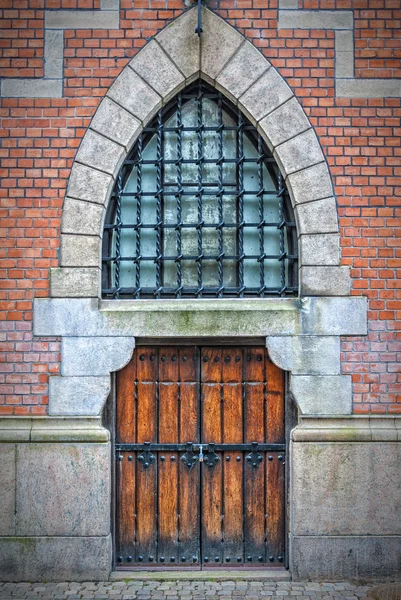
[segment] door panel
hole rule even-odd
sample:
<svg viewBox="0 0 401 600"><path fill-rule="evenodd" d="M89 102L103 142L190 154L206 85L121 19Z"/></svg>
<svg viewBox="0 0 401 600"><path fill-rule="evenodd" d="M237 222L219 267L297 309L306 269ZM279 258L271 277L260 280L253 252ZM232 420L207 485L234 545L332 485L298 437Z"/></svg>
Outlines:
<svg viewBox="0 0 401 600"><path fill-rule="evenodd" d="M284 388L283 373L269 361L266 350L262 347L138 347L131 362L117 374L116 487L116 544L118 567L176 566L187 568L273 564L279 564L283 561L285 524L284 517Z"/></svg>

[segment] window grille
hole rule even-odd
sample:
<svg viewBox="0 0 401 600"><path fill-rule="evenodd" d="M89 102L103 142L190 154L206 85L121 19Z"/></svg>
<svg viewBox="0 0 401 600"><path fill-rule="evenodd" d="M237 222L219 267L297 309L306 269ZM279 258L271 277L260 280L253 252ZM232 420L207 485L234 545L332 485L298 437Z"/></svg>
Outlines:
<svg viewBox="0 0 401 600"><path fill-rule="evenodd" d="M160 110L152 123L144 128L118 175L105 221L103 243L103 298L201 298L286 296L297 294L297 246L296 229L287 189L278 167L254 126L220 92L199 80L180 93L165 107Z"/></svg>

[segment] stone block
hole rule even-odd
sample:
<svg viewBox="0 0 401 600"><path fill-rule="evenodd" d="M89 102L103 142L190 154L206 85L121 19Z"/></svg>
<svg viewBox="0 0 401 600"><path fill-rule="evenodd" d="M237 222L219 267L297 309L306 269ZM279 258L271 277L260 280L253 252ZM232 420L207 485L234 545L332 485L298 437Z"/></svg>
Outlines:
<svg viewBox="0 0 401 600"><path fill-rule="evenodd" d="M69 10L49 10L45 11L45 29L55 29L59 30L66 29L102 29L106 30L115 29L119 29L119 10L84 10Z"/></svg>
<svg viewBox="0 0 401 600"><path fill-rule="evenodd" d="M266 343L271 360L282 369L291 372L296 375L303 374L340 374L340 337L314 336L267 336Z"/></svg>
<svg viewBox="0 0 401 600"><path fill-rule="evenodd" d="M129 67L124 68L106 94L131 113L141 121L147 123L156 113L161 106L161 97Z"/></svg>
<svg viewBox="0 0 401 600"><path fill-rule="evenodd" d="M328 168L326 162L322 162L318 164L289 175L287 179L287 186L294 204L299 204L333 196L333 188Z"/></svg>
<svg viewBox="0 0 401 600"><path fill-rule="evenodd" d="M185 78L161 47L154 39L142 48L140 52L133 58L129 65L132 69L162 97L164 102L168 101L174 95L184 86Z"/></svg>
<svg viewBox="0 0 401 600"><path fill-rule="evenodd" d="M67 191L67 196L77 199L84 200L99 204L105 205L109 198L113 184L113 178L107 174L74 161L70 174Z"/></svg>
<svg viewBox="0 0 401 600"><path fill-rule="evenodd" d="M280 10L287 9L298 9L298 0L280 0L279 2L279 6Z"/></svg>
<svg viewBox="0 0 401 600"><path fill-rule="evenodd" d="M348 31L344 30L335 30L335 45L336 51L349 52L354 52L354 38L352 30Z"/></svg>
<svg viewBox="0 0 401 600"><path fill-rule="evenodd" d="M184 75L187 78L198 75L200 68L200 38L194 32L197 25L197 8L194 7L176 19L158 33L156 37L157 41Z"/></svg>
<svg viewBox="0 0 401 600"><path fill-rule="evenodd" d="M278 145L303 132L311 127L309 122L298 100L294 96L291 99L283 104L260 121L258 128L269 147L271 151Z"/></svg>
<svg viewBox="0 0 401 600"><path fill-rule="evenodd" d="M202 6L202 26L203 30L201 40L201 52L200 61L202 74L212 82L216 79L227 63L243 42L244 39L235 29L214 13Z"/></svg>
<svg viewBox="0 0 401 600"><path fill-rule="evenodd" d="M352 11L344 11L338 10L334 11L326 10L315 11L309 10L279 10L278 29L304 29L308 30L313 29L324 30L337 29L353 30L353 15Z"/></svg>
<svg viewBox="0 0 401 600"><path fill-rule="evenodd" d="M302 307L300 312L301 330L304 335L367 335L367 299L364 297L348 297L322 297L318 298L311 297L302 299Z"/></svg>
<svg viewBox="0 0 401 600"><path fill-rule="evenodd" d="M325 443L295 442L292 446L292 532L296 535L361 535L368 536L401 535L401 443L372 442L346 443L337 442Z"/></svg>
<svg viewBox="0 0 401 600"><path fill-rule="evenodd" d="M83 416L59 416L31 417L30 442L52 443L59 442L110 442L110 432L102 426L101 417Z"/></svg>
<svg viewBox="0 0 401 600"><path fill-rule="evenodd" d="M340 97L355 98L376 98L397 97L401 97L401 81L398 79L346 79L336 78L336 96Z"/></svg>
<svg viewBox="0 0 401 600"><path fill-rule="evenodd" d="M291 375L290 382L290 389L295 399L300 410L303 415L324 415L335 414L340 415L351 414L352 410L352 393L351 376L339 375Z"/></svg>
<svg viewBox="0 0 401 600"><path fill-rule="evenodd" d="M338 225L336 201L334 197L324 199L297 205L295 207L295 214L297 222L297 227L298 235L311 234L338 233L339 229Z"/></svg>
<svg viewBox="0 0 401 600"><path fill-rule="evenodd" d="M103 205L77 200L67 197L64 202L61 226L61 232L65 234L75 234L93 236L102 236L102 229L104 209Z"/></svg>
<svg viewBox="0 0 401 600"><path fill-rule="evenodd" d="M84 377L50 377L49 382L49 415L92 415L96 416L100 415L105 402L110 392L110 377Z"/></svg>
<svg viewBox="0 0 401 600"><path fill-rule="evenodd" d="M83 139L76 155L76 160L86 165L108 173L112 175L117 172L126 155L126 151L124 147L89 129L86 133Z"/></svg>
<svg viewBox="0 0 401 600"><path fill-rule="evenodd" d="M63 376L105 376L124 367L131 359L135 344L134 337L70 337L68 338L63 338L61 347L62 361L61 372Z"/></svg>
<svg viewBox="0 0 401 600"><path fill-rule="evenodd" d="M250 120L254 123L258 122L264 117L293 96L291 89L275 69L272 67L242 95L239 101L239 106Z"/></svg>
<svg viewBox="0 0 401 600"><path fill-rule="evenodd" d="M36 98L62 98L63 94L63 79L24 79L6 79L1 82L1 97L7 97Z"/></svg>
<svg viewBox="0 0 401 600"><path fill-rule="evenodd" d="M61 234L60 261L60 266L67 267L98 267L100 264L100 248L101 242L100 237L83 235L79 235Z"/></svg>
<svg viewBox="0 0 401 600"><path fill-rule="evenodd" d="M320 581L344 581L355 579L361 581L371 580L378 581L387 578L395 579L399 577L401 561L401 536L395 536L329 536L325 537L307 536L295 536L292 540L292 577L294 581L303 581L307 580Z"/></svg>
<svg viewBox="0 0 401 600"><path fill-rule="evenodd" d="M91 122L90 128L124 146L128 152L135 141L140 129L140 122L127 111L119 106L113 101L106 97L102 101Z"/></svg>
<svg viewBox="0 0 401 600"><path fill-rule="evenodd" d="M249 42L245 41L240 47L221 72L216 80L216 87L222 91L235 102L271 65L263 55Z"/></svg>
<svg viewBox="0 0 401 600"><path fill-rule="evenodd" d="M19 445L17 457L16 512L16 534L20 536L44 535L53 536L63 535L68 536L101 536L110 534L110 444L88 443L31 443ZM49 482L51 482L51 493L49 493Z"/></svg>
<svg viewBox="0 0 401 600"><path fill-rule="evenodd" d="M345 266L302 266L300 269L300 286L302 295L311 296L346 296L350 294L351 281L350 278L349 267Z"/></svg>
<svg viewBox="0 0 401 600"><path fill-rule="evenodd" d="M61 79L63 76L63 62L64 40L64 36L63 31L57 30L45 30L44 57L44 77L47 79Z"/></svg>
<svg viewBox="0 0 401 600"><path fill-rule="evenodd" d="M100 272L98 268L85 267L79 268L61 267L63 268L53 268L50 272L50 294L52 298L98 297L100 292Z"/></svg>
<svg viewBox="0 0 401 600"><path fill-rule="evenodd" d="M335 74L336 78L345 77L350 78L354 77L354 52L348 52L340 51L336 50L335 59Z"/></svg>
<svg viewBox="0 0 401 600"><path fill-rule="evenodd" d="M114 10L119 11L120 7L120 0L100 0L100 10Z"/></svg>
<svg viewBox="0 0 401 600"><path fill-rule="evenodd" d="M0 538L0 580L21 582L26 581L107 581L111 570L112 550L112 544L111 535L101 537L12 537Z"/></svg>
<svg viewBox="0 0 401 600"><path fill-rule="evenodd" d="M275 149L274 156L285 176L297 171L301 170L324 161L324 157L318 140L313 130L309 130L282 144Z"/></svg>
<svg viewBox="0 0 401 600"><path fill-rule="evenodd" d="M321 234L305 235L301 235L299 239L299 245L300 265L339 265L340 261L340 249L339 236L337 233L329 234L325 234Z"/></svg>
<svg viewBox="0 0 401 600"><path fill-rule="evenodd" d="M0 536L15 535L15 501L16 467L16 446L13 444L0 444L1 467L0 472L0 504L1 508L0 515Z"/></svg>

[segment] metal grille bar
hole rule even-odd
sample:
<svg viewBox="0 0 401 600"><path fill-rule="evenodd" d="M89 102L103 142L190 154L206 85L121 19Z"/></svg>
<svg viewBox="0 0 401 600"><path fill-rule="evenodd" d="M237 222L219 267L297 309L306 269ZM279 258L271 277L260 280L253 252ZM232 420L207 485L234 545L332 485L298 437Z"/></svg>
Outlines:
<svg viewBox="0 0 401 600"><path fill-rule="evenodd" d="M296 227L284 180L277 165L258 132L223 95L199 80L182 92L168 105L159 111L153 123L144 128L118 175L105 221L103 252L103 298L157 298L287 296L297 295L297 250ZM192 111L193 118L188 118L190 106Z"/></svg>

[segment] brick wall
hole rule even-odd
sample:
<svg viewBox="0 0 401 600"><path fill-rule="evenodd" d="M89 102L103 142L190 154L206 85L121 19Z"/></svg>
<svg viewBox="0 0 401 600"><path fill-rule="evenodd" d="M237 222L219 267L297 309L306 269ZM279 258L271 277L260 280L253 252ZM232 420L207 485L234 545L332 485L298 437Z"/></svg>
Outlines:
<svg viewBox="0 0 401 600"><path fill-rule="evenodd" d="M342 347L343 373L352 374L354 389L354 412L359 413L401 413L401 387L399 367L401 352L400 329L401 300L400 281L401 253L400 245L401 187L401 98L373 99L335 97L335 32L331 30L278 30L278 1L258 0L222 0L208 5L249 38L279 70L293 89L315 127L331 170L338 202L341 230L342 262L352 267L353 293L369 297L369 336L344 339ZM48 376L59 371L59 342L55 339L35 339L32 335L32 298L48 296L48 268L58 266L59 228L62 204L70 167L86 127L109 86L138 49L185 8L181 0L121 0L120 30L65 30L64 35L64 98L2 98L1 103L1 234L1 288L0 414L46 414ZM301 0L299 7L304 9L353 10L355 22L355 76L370 79L401 77L400 0ZM41 0L14 0L14 4L1 9L3 36L0 40L0 68L2 77L43 77L44 9L99 9L99 2L88 0L48 0L45 8Z"/></svg>

